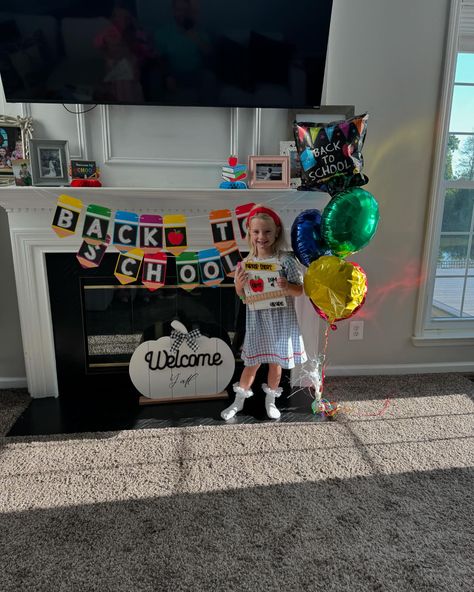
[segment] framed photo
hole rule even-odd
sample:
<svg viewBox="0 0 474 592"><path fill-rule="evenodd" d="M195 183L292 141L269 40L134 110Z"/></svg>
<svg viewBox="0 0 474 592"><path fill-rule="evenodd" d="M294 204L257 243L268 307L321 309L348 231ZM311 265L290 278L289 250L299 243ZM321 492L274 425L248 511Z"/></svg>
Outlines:
<svg viewBox="0 0 474 592"><path fill-rule="evenodd" d="M277 156L272 155L268 156L249 156L249 188L289 188L290 182L290 165L289 156L279 155Z"/></svg>
<svg viewBox="0 0 474 592"><path fill-rule="evenodd" d="M48 140L30 139L30 154L33 185L38 186L60 186L69 185L69 180L68 167L69 161L68 144L67 140Z"/></svg>
<svg viewBox="0 0 474 592"><path fill-rule="evenodd" d="M79 160L71 160L71 175L72 179L94 179L98 178L98 173L96 163L95 161Z"/></svg>
<svg viewBox="0 0 474 592"><path fill-rule="evenodd" d="M301 186L301 164L297 150L295 141L280 141L280 154L283 155L288 156L290 160L290 188L296 189Z"/></svg>
<svg viewBox="0 0 474 592"><path fill-rule="evenodd" d="M32 132L32 121L31 117L24 118L20 117L13 117L0 115L0 185L7 185L14 184L15 180L12 162L14 160L27 159L29 154L29 142Z"/></svg>
<svg viewBox="0 0 474 592"><path fill-rule="evenodd" d="M32 185L32 179L30 163L29 159L16 159L11 161L13 170L15 185L23 187Z"/></svg>

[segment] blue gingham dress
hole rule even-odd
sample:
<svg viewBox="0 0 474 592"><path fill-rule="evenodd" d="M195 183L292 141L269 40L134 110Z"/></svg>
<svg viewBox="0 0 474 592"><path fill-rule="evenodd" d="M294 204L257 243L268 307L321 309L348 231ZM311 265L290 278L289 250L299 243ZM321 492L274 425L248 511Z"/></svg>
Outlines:
<svg viewBox="0 0 474 592"><path fill-rule="evenodd" d="M286 369L291 369L297 364L304 363L307 359L304 349L304 344L298 324L294 303L294 297L286 297L288 307L279 309L269 309L253 311L246 308L246 331L241 356L245 366L252 366L264 363L272 363L277 364ZM282 267L281 275L291 283L302 285L302 275L294 258L289 255L283 255L278 259Z"/></svg>

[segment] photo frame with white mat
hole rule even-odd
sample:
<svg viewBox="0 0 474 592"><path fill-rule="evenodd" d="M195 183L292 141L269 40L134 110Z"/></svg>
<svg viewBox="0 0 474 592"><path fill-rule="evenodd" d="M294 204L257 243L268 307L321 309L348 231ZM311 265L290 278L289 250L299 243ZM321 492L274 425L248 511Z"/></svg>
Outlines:
<svg viewBox="0 0 474 592"><path fill-rule="evenodd" d="M29 139L31 138L33 126L31 117L17 117L0 115L0 185L10 185L15 184L15 179L12 161L20 159L28 159L29 153Z"/></svg>
<svg viewBox="0 0 474 592"><path fill-rule="evenodd" d="M257 156L251 155L249 158L248 172L249 184L249 188L260 189L258 188L266 189L289 188L290 180L290 174L289 157L284 155L266 155Z"/></svg>
<svg viewBox="0 0 474 592"><path fill-rule="evenodd" d="M69 185L69 153L67 140L52 140L30 139L30 156L33 185L38 186L64 186Z"/></svg>

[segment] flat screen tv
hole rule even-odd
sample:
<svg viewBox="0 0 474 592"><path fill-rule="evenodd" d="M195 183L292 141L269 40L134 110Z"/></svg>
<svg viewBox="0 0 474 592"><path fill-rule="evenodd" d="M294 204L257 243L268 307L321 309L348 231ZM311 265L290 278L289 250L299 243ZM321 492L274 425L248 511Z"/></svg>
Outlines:
<svg viewBox="0 0 474 592"><path fill-rule="evenodd" d="M0 71L7 102L18 102L234 107L293 108L313 107L320 105L333 0L239 0L233 3L222 0L23 0L0 10Z"/></svg>

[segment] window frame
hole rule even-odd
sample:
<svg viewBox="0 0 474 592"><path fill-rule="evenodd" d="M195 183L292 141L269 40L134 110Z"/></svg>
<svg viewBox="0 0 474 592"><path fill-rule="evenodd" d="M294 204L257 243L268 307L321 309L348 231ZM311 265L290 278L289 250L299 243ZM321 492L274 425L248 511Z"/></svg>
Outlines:
<svg viewBox="0 0 474 592"><path fill-rule="evenodd" d="M474 190L474 181L445 179L445 163L454 90L454 85L458 53L474 53L474 26L469 22L471 30L465 31L462 26L463 8L470 15L474 15L474 0L453 0L451 4L444 70L440 101L439 117L437 123L437 140L435 148L431 195L422 263L421 277L427 280L421 282L418 298L415 326L412 341L417 346L474 345L474 319L432 319L432 307L438 254L441 237L441 231L446 189L451 188L458 189L465 188Z"/></svg>

